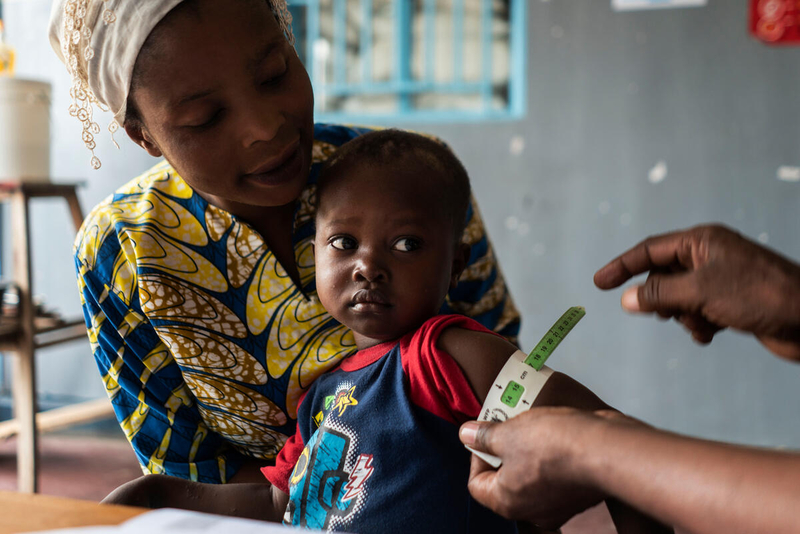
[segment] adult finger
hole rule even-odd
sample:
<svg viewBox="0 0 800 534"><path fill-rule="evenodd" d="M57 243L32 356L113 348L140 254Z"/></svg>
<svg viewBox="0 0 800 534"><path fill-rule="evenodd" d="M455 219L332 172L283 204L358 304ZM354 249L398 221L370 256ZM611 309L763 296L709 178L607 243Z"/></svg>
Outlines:
<svg viewBox="0 0 800 534"><path fill-rule="evenodd" d="M499 508L502 503L498 486L497 475L497 471L493 469L485 462L475 455L472 454L471 467L468 484L468 489L471 495L479 502L485 506L498 512L504 515ZM507 514L508 510L503 510Z"/></svg>
<svg viewBox="0 0 800 534"><path fill-rule="evenodd" d="M476 450L494 455L497 455L493 436L495 431L496 423L471 421L462 425L459 432L459 437L464 444Z"/></svg>
<svg viewBox="0 0 800 534"><path fill-rule="evenodd" d="M710 343L713 339L714 335L722 329L722 328L710 322L700 315L698 314L683 314L678 320L692 333L692 337L698 342L704 344Z"/></svg>
<svg viewBox="0 0 800 534"><path fill-rule="evenodd" d="M601 289L609 289L617 287L634 276L654 269L678 265L690 266L685 264L691 261L691 244L689 231L680 231L651 237L646 239L613 260L595 273L594 278L595 285Z"/></svg>
<svg viewBox="0 0 800 534"><path fill-rule="evenodd" d="M644 284L627 289L621 297L621 306L627 311L633 313L643 313L656 312L675 315L684 313L695 314L702 308L703 302L702 296L695 281L695 275L691 272L669 275L655 274L648 277Z"/></svg>

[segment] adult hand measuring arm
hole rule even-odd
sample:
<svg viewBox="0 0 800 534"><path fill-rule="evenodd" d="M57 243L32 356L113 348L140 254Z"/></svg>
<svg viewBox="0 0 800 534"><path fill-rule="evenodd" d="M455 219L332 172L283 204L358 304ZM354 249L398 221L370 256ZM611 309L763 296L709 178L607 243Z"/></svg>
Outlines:
<svg viewBox="0 0 800 534"><path fill-rule="evenodd" d="M652 429L629 418L607 412L589 412L563 408L536 408L503 424L469 422L461 429L462 442L503 458L503 465L496 472L475 458L469 487L476 499L504 515L543 524L556 524L582 509L581 495L611 495L663 521L694 533L798 532L796 511L800 506L795 483L800 479L800 454L753 449L689 438ZM637 274L650 272L645 283L627 290L622 299L623 308L636 312L654 312L664 317L677 317L699 342L710 342L716 332L727 327L753 333L772 353L800 361L800 266L722 226L702 226L646 239L595 273L595 283L602 289L615 288Z"/></svg>
<svg viewBox="0 0 800 534"><path fill-rule="evenodd" d="M614 497L663 522L695 534L750 534L756 532L786 534L798 532L797 512L800 502L796 489L800 474L800 454L761 450L689 438L653 429L635 420L614 412L588 412L570 408L534 408L504 423L466 423L461 430L461 440L476 449L501 457L504 464L496 471L474 456L469 485L470 492L480 502L504 516L553 528L595 502L602 495Z"/></svg>
<svg viewBox="0 0 800 534"><path fill-rule="evenodd" d="M622 297L622 307L631 312L657 313L663 317L674 317L688 328L697 342L708 343L719 330L729 327L754 334L771 352L786 358L800 361L800 266L723 226L706 225L651 237L641 242L609 263L595 274L594 282L600 289L611 289L619 286L637 274L649 272L646 282L625 291Z"/></svg>

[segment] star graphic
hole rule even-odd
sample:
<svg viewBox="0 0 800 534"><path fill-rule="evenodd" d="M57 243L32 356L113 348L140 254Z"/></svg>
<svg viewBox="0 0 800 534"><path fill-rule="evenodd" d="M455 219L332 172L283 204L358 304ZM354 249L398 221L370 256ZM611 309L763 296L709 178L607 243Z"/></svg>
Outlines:
<svg viewBox="0 0 800 534"><path fill-rule="evenodd" d="M347 391L342 391L337 394L336 400L333 406L334 410L338 408L338 415L340 418L348 406L354 406L358 404L358 401L353 397L356 385L354 385Z"/></svg>

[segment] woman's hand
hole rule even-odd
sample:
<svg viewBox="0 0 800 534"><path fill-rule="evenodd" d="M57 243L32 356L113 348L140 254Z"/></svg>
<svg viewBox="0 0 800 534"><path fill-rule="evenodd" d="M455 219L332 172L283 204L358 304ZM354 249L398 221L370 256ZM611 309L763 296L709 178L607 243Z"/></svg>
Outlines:
<svg viewBox="0 0 800 534"><path fill-rule="evenodd" d="M109 504L133 506L148 508L157 508L161 506L156 502L159 484L154 477L160 477L164 475L148 475L139 477L120 486L114 490L101 501L102 504Z"/></svg>
<svg viewBox="0 0 800 534"><path fill-rule="evenodd" d="M500 457L504 463L496 471L474 455L468 488L476 500L508 518L530 522L547 529L556 529L572 517L603 500L606 496L592 485L592 481L583 472L581 462L590 455L593 433L602 432L603 424L612 419L624 424L641 424L616 412L610 411L586 412L571 408L559 408L542 407L533 409L501 424L470 422L463 425L460 432L461 441L475 449Z"/></svg>
<svg viewBox="0 0 800 534"><path fill-rule="evenodd" d="M277 489L267 482L227 484L205 484L169 476L156 474L143 476L120 486L107 496L101 503L156 508L168 507L275 522L280 522L288 502L288 495Z"/></svg>
<svg viewBox="0 0 800 534"><path fill-rule="evenodd" d="M800 360L800 266L723 226L707 225L648 238L612 261L595 274L595 284L602 289L616 288L638 273L650 272L645 283L626 290L622 297L622 307L631 312L657 313L663 317L674 317L690 330L694 338L701 343L708 343L719 330L729 327L754 334L772 352L783 357Z"/></svg>

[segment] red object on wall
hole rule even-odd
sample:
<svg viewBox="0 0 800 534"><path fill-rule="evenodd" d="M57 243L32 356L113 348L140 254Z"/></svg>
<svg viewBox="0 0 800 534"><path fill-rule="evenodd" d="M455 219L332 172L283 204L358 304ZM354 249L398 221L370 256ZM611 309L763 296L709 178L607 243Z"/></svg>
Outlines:
<svg viewBox="0 0 800 534"><path fill-rule="evenodd" d="M772 44L800 45L800 0L750 0L750 32L760 40Z"/></svg>

